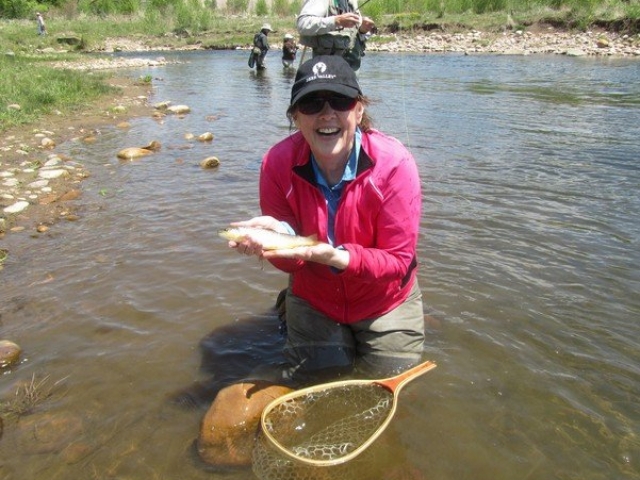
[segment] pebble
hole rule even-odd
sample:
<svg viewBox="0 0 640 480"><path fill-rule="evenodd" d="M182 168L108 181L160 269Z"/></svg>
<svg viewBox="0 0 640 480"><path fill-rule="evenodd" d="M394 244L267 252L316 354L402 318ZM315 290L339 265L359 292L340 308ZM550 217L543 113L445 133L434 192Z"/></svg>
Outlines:
<svg viewBox="0 0 640 480"><path fill-rule="evenodd" d="M624 35L614 32L597 33L590 31L577 33L548 31L541 33L534 33L520 30L513 32L494 33L474 31L467 34L435 32L421 35L393 34L379 36L386 41L378 43L369 42L366 50L384 52L412 52L416 53L445 52L470 54L476 53L515 54L525 55L534 54L548 54L574 56L640 56L640 35Z"/></svg>
<svg viewBox="0 0 640 480"><path fill-rule="evenodd" d="M55 169L49 170L41 169L38 174L38 177L44 179L54 179L69 176L69 172L64 169Z"/></svg>
<svg viewBox="0 0 640 480"><path fill-rule="evenodd" d="M218 158L214 156L212 156L206 158L200 162L200 166L204 169L209 169L218 167L220 164L220 162Z"/></svg>
<svg viewBox="0 0 640 480"><path fill-rule="evenodd" d="M197 140L203 142L205 142L212 141L214 137L213 133L209 132L205 132L197 137Z"/></svg>
<svg viewBox="0 0 640 480"><path fill-rule="evenodd" d="M19 213L23 211L29 206L29 202L25 201L19 201L9 206L4 208L3 211L8 214L14 214Z"/></svg>

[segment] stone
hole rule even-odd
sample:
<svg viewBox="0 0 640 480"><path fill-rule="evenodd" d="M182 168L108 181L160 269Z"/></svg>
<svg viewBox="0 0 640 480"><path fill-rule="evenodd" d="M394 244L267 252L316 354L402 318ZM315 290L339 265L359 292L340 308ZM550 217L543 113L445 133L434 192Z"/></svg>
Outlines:
<svg viewBox="0 0 640 480"><path fill-rule="evenodd" d="M160 150L161 146L160 142L154 140L147 145L143 147L130 147L120 150L117 154L117 158L124 160L130 160L148 155L156 151Z"/></svg>
<svg viewBox="0 0 640 480"><path fill-rule="evenodd" d="M19 201L3 209L4 212L10 214L14 214L19 213L26 209L29 205L29 202L25 201Z"/></svg>
<svg viewBox="0 0 640 480"><path fill-rule="evenodd" d="M44 148L49 148L47 149L54 148L56 145L55 141L47 137L41 139L41 146Z"/></svg>
<svg viewBox="0 0 640 480"><path fill-rule="evenodd" d="M77 189L71 189L63 194L57 199L60 201L68 201L75 200L80 197L81 193L81 191Z"/></svg>
<svg viewBox="0 0 640 480"><path fill-rule="evenodd" d="M170 113L177 114L183 114L188 113L192 110L189 109L191 108L186 105L177 105L173 106L168 106L166 110Z"/></svg>
<svg viewBox="0 0 640 480"><path fill-rule="evenodd" d="M45 412L34 414L21 418L17 425L16 436L20 450L29 454L59 453L75 442L82 433L84 428L82 419L75 414L62 412L56 413Z"/></svg>
<svg viewBox="0 0 640 480"><path fill-rule="evenodd" d="M73 35L69 35L65 36L61 36L56 39L57 42L61 44L65 44L75 46L80 45L82 41L81 37L80 37Z"/></svg>
<svg viewBox="0 0 640 480"><path fill-rule="evenodd" d="M228 386L219 392L203 419L197 441L197 450L200 457L203 461L213 466L226 468L248 466L251 462L255 435L259 426L261 415L265 406L276 398L292 391L292 389L287 387L263 382L245 382Z"/></svg>
<svg viewBox="0 0 640 480"><path fill-rule="evenodd" d="M218 167L220 164L220 162L218 158L214 156L210 157L208 157L203 160L200 162L200 166L204 169L209 169Z"/></svg>
<svg viewBox="0 0 640 480"><path fill-rule="evenodd" d="M209 132L205 132L197 137L197 140L203 142L212 141L214 137L213 133Z"/></svg>
<svg viewBox="0 0 640 480"><path fill-rule="evenodd" d="M17 344L11 341L7 340L0 340L0 368L4 368L18 364L22 350Z"/></svg>
<svg viewBox="0 0 640 480"><path fill-rule="evenodd" d="M566 50L566 55L569 56L573 56L575 57L584 56L587 54L583 50L575 48L574 48Z"/></svg>
<svg viewBox="0 0 640 480"><path fill-rule="evenodd" d="M69 176L69 172L64 169L41 169L38 174L38 177L42 179L54 179Z"/></svg>

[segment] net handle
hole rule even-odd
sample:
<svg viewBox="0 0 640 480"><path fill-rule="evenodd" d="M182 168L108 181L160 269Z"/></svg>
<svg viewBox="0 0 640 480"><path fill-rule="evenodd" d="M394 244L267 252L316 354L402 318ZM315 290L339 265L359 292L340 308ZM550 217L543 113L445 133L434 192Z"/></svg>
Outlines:
<svg viewBox="0 0 640 480"><path fill-rule="evenodd" d="M289 393L275 399L264 408L261 417L261 424L262 432L271 444L287 456L299 462L316 466L328 466L342 464L356 457L372 444L388 426L396 411L398 395L402 387L412 380L436 367L435 362L427 361L395 376L379 380L349 380L326 383L309 387ZM272 436L265 424L268 413L278 405L286 401L309 393L316 392L333 388L358 384L362 385L371 384L378 384L389 390L393 395L392 404L388 416L375 432L361 445L353 451L342 457L330 460L319 460L300 457L281 444L277 439Z"/></svg>
<svg viewBox="0 0 640 480"><path fill-rule="evenodd" d="M437 366L434 362L428 361L407 370L398 375L386 379L374 381L378 384L390 390L394 395L397 394L404 385L421 375L426 373Z"/></svg>

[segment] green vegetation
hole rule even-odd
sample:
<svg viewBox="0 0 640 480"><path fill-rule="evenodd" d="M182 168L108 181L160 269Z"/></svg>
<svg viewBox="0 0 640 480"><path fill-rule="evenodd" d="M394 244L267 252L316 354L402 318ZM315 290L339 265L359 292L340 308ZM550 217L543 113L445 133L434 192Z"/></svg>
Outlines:
<svg viewBox="0 0 640 480"><path fill-rule="evenodd" d="M104 84L105 75L90 75L67 70L52 69L47 62L99 50L107 38L132 38L151 48L165 46L178 48L198 44L205 48L218 49L248 46L254 34L265 21L271 24L275 32L295 32L294 19L302 4L302 0L257 0L250 5L249 0L226 0L225 8L219 8L217 0L0 0L0 110L0 132L14 126L29 123L42 116L58 110L67 111L82 107L111 90ZM501 31L508 29L525 30L535 25L552 26L559 29L576 29L599 28L633 34L640 32L640 0L368 0L359 0L364 14L374 19L381 33L438 30L450 32L470 30ZM35 11L44 12L48 33L45 37L36 35ZM70 53L47 54L41 52L60 51L62 44ZM372 42L385 42L385 37L373 37Z"/></svg>
<svg viewBox="0 0 640 480"><path fill-rule="evenodd" d="M18 417L26 415L33 412L36 407L42 403L52 398L54 387L60 382L56 382L53 386L49 382L49 375L39 380L33 374L29 382L18 385L13 396L7 400L0 401L0 417Z"/></svg>
<svg viewBox="0 0 640 480"><path fill-rule="evenodd" d="M51 114L59 110L65 113L69 113L86 106L99 97L113 91L112 87L107 86L104 75L90 75L75 71L54 69L47 65L46 61L57 57L37 57L4 54L0 58L0 69L3 73L0 82L0 132L11 127L31 123L45 115Z"/></svg>

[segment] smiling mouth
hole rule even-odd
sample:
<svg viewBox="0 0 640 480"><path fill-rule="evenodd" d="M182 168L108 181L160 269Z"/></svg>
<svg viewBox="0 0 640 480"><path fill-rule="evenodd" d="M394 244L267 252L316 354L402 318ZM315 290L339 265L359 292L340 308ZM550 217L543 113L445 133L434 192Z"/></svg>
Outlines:
<svg viewBox="0 0 640 480"><path fill-rule="evenodd" d="M332 128L320 128L315 131L320 135L325 136L330 136L338 134L340 131L340 129L335 127L330 127Z"/></svg>

